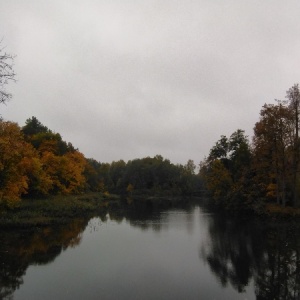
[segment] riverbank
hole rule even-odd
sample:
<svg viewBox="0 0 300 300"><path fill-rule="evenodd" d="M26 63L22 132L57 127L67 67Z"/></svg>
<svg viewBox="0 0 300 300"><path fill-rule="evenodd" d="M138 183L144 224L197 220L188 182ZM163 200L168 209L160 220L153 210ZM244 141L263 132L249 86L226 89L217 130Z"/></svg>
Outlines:
<svg viewBox="0 0 300 300"><path fill-rule="evenodd" d="M143 214L147 211L162 209L169 209L176 206L192 202L199 201L199 198L193 197L165 196L135 195L131 197L127 197L105 193L85 193L87 194L63 196L61 195L35 199L34 198L22 199L18 207L12 209L4 208L0 209L0 228L19 228L23 229L36 228L67 223L72 219L79 218L92 217L102 215L108 212L121 212L134 210Z"/></svg>
<svg viewBox="0 0 300 300"><path fill-rule="evenodd" d="M300 219L300 208L296 208L287 206L288 207L283 207L279 205L273 203L269 203L265 205L265 211L263 215L269 217L281 219L294 218Z"/></svg>
<svg viewBox="0 0 300 300"><path fill-rule="evenodd" d="M68 223L71 219L96 216L111 211L129 209L134 209L141 211L156 209L169 209L176 205L190 202L192 198L179 197L153 196L145 195L147 196L138 195L133 197L121 198L120 196L100 193L85 193L87 194L63 196L62 195L36 199L32 198L22 200L19 206L12 209L0 209L0 228L26 228L43 227L52 225ZM279 220L300 219L300 208L284 207L274 204L266 204L263 212L258 213L259 217L270 218ZM202 197L195 200L204 203L208 200Z"/></svg>
<svg viewBox="0 0 300 300"><path fill-rule="evenodd" d="M119 201L119 197L115 195L111 195L99 193L88 193L88 194L68 196L62 196L62 195L36 199L24 199L21 201L19 206L13 209L4 209L0 210L0 228L20 228L41 227L50 225L67 223L70 219L75 218L89 216L99 213L111 205L113 205Z"/></svg>

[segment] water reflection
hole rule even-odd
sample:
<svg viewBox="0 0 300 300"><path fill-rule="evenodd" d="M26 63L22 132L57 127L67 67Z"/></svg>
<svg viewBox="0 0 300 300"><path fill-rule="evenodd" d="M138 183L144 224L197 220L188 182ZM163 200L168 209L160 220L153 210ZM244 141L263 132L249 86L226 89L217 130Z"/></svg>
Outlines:
<svg viewBox="0 0 300 300"><path fill-rule="evenodd" d="M23 282L23 278L29 265L43 265L51 262L63 251L70 247L75 247L79 245L81 241L81 234L89 221L84 219L76 219L69 223L59 227L47 227L32 231L20 231L13 230L0 232L0 299L9 299L17 288L18 289Z"/></svg>
<svg viewBox="0 0 300 300"><path fill-rule="evenodd" d="M115 284L110 278L118 282L116 276L120 276L123 288L122 292L128 294L130 300L130 285L139 281L143 293L148 287L148 293L156 293L156 300L161 296L158 290L142 281L143 275L152 285L157 280L156 286L162 289L161 282L164 282L166 290L173 289L174 295L183 297L188 290L195 299L200 288L211 294L201 294L202 298L221 299L216 296L215 286L220 285L219 296L231 288L239 293L231 294L237 299L254 296L258 299L300 299L300 239L299 235L300 223L270 223L254 219L233 219L211 214L206 214L204 209L192 203L185 203L179 208L173 208L171 212L166 208L161 209L146 202L132 202L108 210L93 219L77 219L63 226L42 228L34 231L0 231L0 299L11 299L23 283L23 279L29 266L50 264L67 249L82 246L83 234L90 233L90 239L85 243L86 258L95 255L92 262L84 261L88 269L103 273L94 288L99 286L99 282L105 282L101 289L111 291L109 284ZM100 275L91 272L86 274L88 287L93 279ZM114 230L102 230L106 224L114 224ZM206 283L213 280L212 288ZM125 283L128 277L128 290ZM179 289L183 281L185 285ZM101 236L101 241L95 239ZM131 243L127 247L125 242Z"/></svg>
<svg viewBox="0 0 300 300"><path fill-rule="evenodd" d="M158 202L153 203L150 201L131 201L124 204L116 210L110 210L108 214L110 219L119 223L125 221L129 223L131 227L137 227L145 231L152 230L159 233L162 230L167 230L170 226L174 226L174 220L170 219L172 217L176 218L177 223L185 226L185 227L189 233L193 232L194 221L193 219L194 215L193 212L197 202L191 199L187 200L187 199L179 203L166 202L165 204L162 198L162 203ZM172 214L168 214L171 208ZM177 209L178 213L175 213ZM180 219L184 217L184 220Z"/></svg>
<svg viewBox="0 0 300 300"><path fill-rule="evenodd" d="M269 224L256 220L233 220L219 216L210 219L208 240L201 246L200 253L201 258L208 263L212 272L213 272L223 286L230 284L238 291L242 293L253 279L255 286L255 292L257 299L300 299L300 251L299 224L283 223Z"/></svg>
<svg viewBox="0 0 300 300"><path fill-rule="evenodd" d="M73 220L61 226L48 227L31 230L10 230L8 231L0 230L0 299L12 299L14 293L23 283L23 279L29 266L36 265L45 265L52 262L64 251L69 248L73 248L80 245L83 231L87 228L91 232L95 232L100 230L102 225L109 220L119 224L125 221L129 223L131 227L137 227L143 230L152 230L158 232L164 228L168 228L168 222L163 220L164 214L158 213L158 208L161 213L161 207L155 207L144 201L137 202L133 202L124 204L105 211L92 220L81 218Z"/></svg>
<svg viewBox="0 0 300 300"><path fill-rule="evenodd" d="M259 267L264 247L262 237L260 230L255 223L244 222L229 220L222 217L210 219L208 241L201 247L201 256L209 265L212 271L217 277L222 285L225 286L229 283L239 292L243 292L251 279Z"/></svg>
<svg viewBox="0 0 300 300"><path fill-rule="evenodd" d="M257 294L260 298L258 299L300 299L300 246L299 231L300 227L298 225L282 224L279 226L275 226L267 231L266 238L266 247L264 250L264 255L261 264L262 267L258 270L255 278L257 283Z"/></svg>

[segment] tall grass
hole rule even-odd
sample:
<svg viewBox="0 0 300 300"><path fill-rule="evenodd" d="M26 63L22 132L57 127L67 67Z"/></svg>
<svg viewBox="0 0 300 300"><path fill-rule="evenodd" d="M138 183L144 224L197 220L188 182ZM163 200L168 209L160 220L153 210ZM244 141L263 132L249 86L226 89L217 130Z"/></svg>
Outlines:
<svg viewBox="0 0 300 300"><path fill-rule="evenodd" d="M68 222L70 218L81 217L94 214L106 208L111 201L117 200L116 196L105 195L98 193L91 193L87 194L72 196L65 196L61 195L44 198L32 199L26 199L22 200L19 206L13 209L2 208L0 211L0 227L21 227L44 226L48 225Z"/></svg>

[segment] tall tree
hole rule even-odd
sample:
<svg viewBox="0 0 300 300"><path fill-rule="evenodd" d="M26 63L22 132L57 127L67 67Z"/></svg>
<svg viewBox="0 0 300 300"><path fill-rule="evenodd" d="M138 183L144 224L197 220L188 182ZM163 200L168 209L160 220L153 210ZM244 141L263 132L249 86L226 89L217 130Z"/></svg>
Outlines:
<svg viewBox="0 0 300 300"><path fill-rule="evenodd" d="M228 150L229 144L228 140L226 136L222 135L219 141L216 142L215 146L212 147L210 151L208 159L210 160L221 159L227 159L228 154Z"/></svg>
<svg viewBox="0 0 300 300"><path fill-rule="evenodd" d="M250 162L251 158L250 148L248 140L248 136L245 135L245 131L240 129L238 129L230 136L229 140L228 145L230 164L230 170L232 174L233 178L234 181L238 181L241 177L246 169L250 168L249 167Z"/></svg>
<svg viewBox="0 0 300 300"><path fill-rule="evenodd" d="M228 210L236 211L239 210L249 209L245 186L248 182L247 177L251 158L251 154L248 139L243 130L238 129L231 135L229 139L223 135L219 141L212 148L208 157L205 162L202 162L200 166L200 175L204 182L204 184L215 203L219 206Z"/></svg>
<svg viewBox="0 0 300 300"><path fill-rule="evenodd" d="M264 105L260 113L260 121L255 124L253 142L254 154L253 167L260 183L265 185L266 196L271 197L276 197L277 203L285 205L287 200L287 185L291 184L290 180L292 172L291 171L288 164L289 156L289 151L293 142L291 135L291 110L286 106L279 102L277 105L269 104Z"/></svg>
<svg viewBox="0 0 300 300"><path fill-rule="evenodd" d="M299 133L299 129L300 99L300 94L299 85L295 83L287 92L287 96L289 108L291 109L292 115L292 121L294 126L293 135L294 133L293 148L292 160L293 166L293 199L294 205L298 207L300 206L299 189L299 154L300 148Z"/></svg>

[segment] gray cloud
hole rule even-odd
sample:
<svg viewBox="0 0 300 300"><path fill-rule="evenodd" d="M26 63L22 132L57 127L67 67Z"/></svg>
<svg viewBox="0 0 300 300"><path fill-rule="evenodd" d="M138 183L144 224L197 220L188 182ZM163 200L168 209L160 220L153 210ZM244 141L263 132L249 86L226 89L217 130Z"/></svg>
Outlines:
<svg viewBox="0 0 300 300"><path fill-rule="evenodd" d="M271 102L276 98L284 98L286 90L299 80L300 26L299 16L300 1L240 1L236 0L222 1L120 1L19 1L5 2L0 11L0 32L8 51L16 54L15 68L18 75L18 83L9 87L14 95L13 101L0 108L3 117L23 125L26 119L34 115L43 123L70 141L88 157L109 162L122 158L126 160L151 155L160 154L176 163L184 163L191 157L197 164L207 154L210 148L222 134L229 135L238 128L245 129L248 135L252 136L252 129L259 116L259 111L264 102Z"/></svg>

